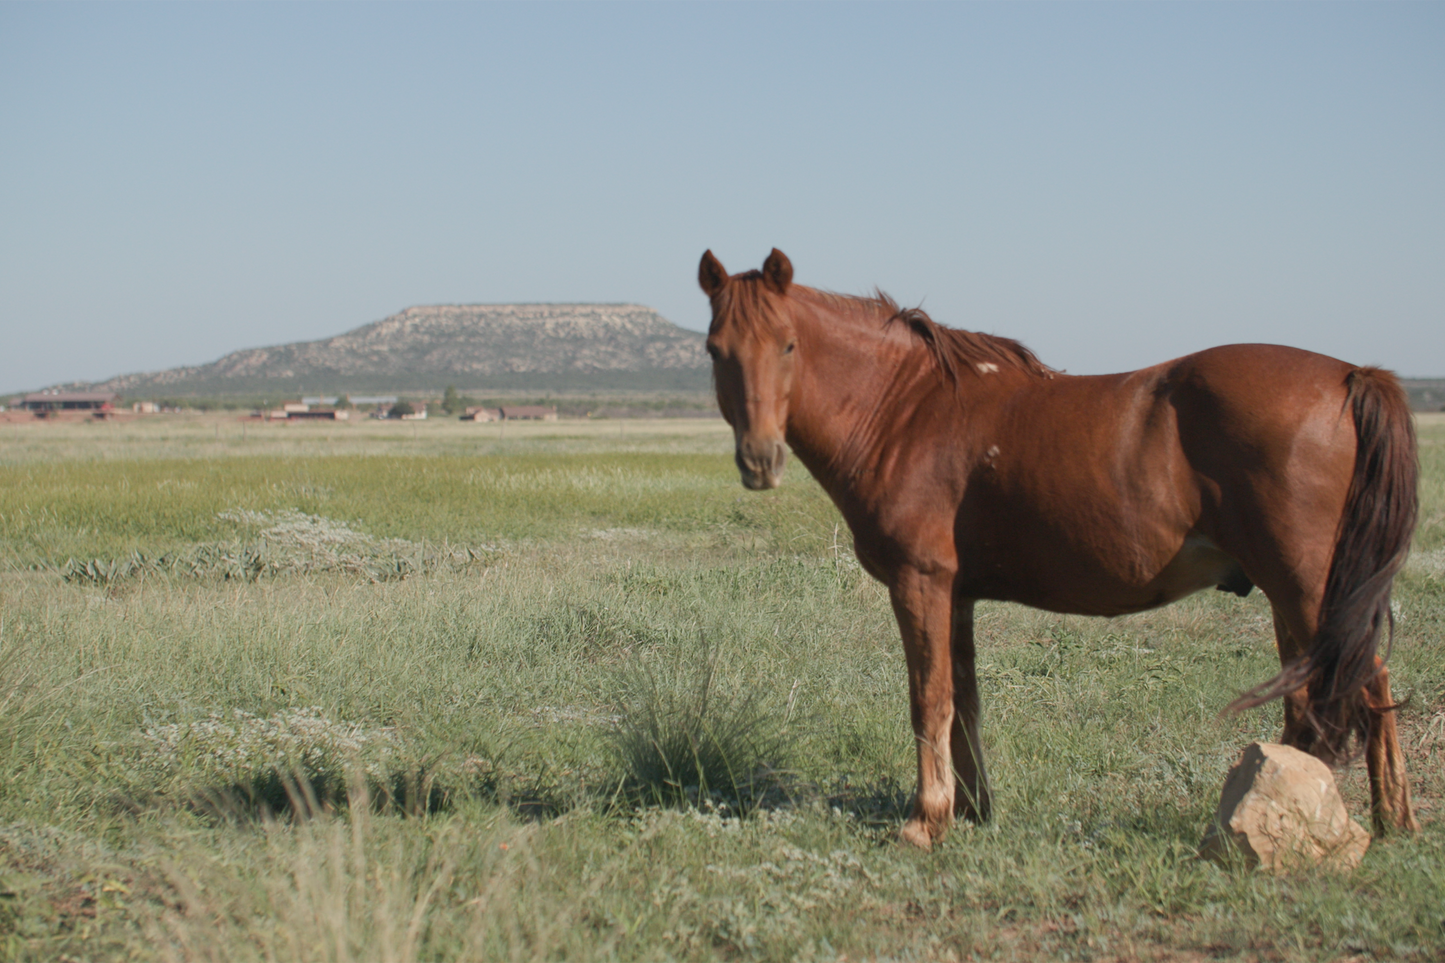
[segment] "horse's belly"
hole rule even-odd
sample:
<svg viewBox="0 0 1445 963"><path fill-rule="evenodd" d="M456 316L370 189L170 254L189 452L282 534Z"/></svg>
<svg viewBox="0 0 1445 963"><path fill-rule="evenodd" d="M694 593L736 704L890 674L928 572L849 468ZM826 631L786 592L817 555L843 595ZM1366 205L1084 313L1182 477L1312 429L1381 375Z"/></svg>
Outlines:
<svg viewBox="0 0 1445 963"><path fill-rule="evenodd" d="M1146 602L1131 611L1137 611L1167 604L1206 588L1215 587L1245 596L1252 586L1238 562L1218 548L1209 538L1193 533L1186 538L1183 547L1145 589Z"/></svg>
<svg viewBox="0 0 1445 963"><path fill-rule="evenodd" d="M1162 565L1151 578L1126 579L1111 575L1103 566L1096 567L1085 578L1052 577L1038 572L1034 577L996 586L996 592L979 593L984 597L994 597L1052 611L1103 616L1115 616L1157 608L1206 588L1217 587L1245 595L1252 586L1238 562L1204 536L1191 533L1175 555Z"/></svg>

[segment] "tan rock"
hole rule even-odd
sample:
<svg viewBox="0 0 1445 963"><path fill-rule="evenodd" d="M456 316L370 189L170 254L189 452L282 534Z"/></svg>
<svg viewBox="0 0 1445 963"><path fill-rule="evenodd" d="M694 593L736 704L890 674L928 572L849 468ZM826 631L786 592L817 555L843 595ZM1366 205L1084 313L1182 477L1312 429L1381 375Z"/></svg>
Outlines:
<svg viewBox="0 0 1445 963"><path fill-rule="evenodd" d="M1277 874L1320 864L1342 872L1356 867L1370 843L1370 834L1349 817L1330 769L1316 757L1287 746L1258 742L1250 744L1228 773L1214 822L1201 843L1200 856L1218 861L1242 858L1247 863Z"/></svg>

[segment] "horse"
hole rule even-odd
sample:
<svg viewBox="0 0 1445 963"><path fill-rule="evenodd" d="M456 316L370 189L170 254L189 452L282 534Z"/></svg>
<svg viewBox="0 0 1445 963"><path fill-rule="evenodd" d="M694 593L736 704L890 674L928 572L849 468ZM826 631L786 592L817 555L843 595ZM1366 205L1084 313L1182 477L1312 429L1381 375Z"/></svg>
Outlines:
<svg viewBox="0 0 1445 963"><path fill-rule="evenodd" d="M1364 745L1375 833L1417 829L1380 638L1393 639L1390 588L1408 550L1417 512L1417 445L1406 396L1392 373L1277 344L1229 344L1121 375L1070 376L1046 366L1016 340L941 326L920 309L902 309L887 296L849 297L794 284L792 263L775 247L761 268L731 276L709 249L700 260L698 279L713 312L706 340L720 412L734 431L736 464L744 487L761 491L779 486L789 448L825 489L849 527L860 566L887 588L904 647L917 755L917 788L901 839L927 850L957 818L986 822L993 806L981 748L973 620L976 600L1001 600L1061 613L1113 616L1153 609L1212 586L1244 596L1257 585L1270 602L1282 671L1232 702L1235 710L1284 699L1283 742L1339 766Z"/></svg>

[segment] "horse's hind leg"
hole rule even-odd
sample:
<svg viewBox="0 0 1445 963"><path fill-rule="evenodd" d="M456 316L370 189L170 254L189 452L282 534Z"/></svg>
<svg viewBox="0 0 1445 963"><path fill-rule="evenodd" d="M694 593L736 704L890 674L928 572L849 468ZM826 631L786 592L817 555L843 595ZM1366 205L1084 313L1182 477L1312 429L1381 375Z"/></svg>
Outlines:
<svg viewBox="0 0 1445 963"><path fill-rule="evenodd" d="M1284 695L1282 700L1284 708L1284 726L1278 741L1282 744L1308 753L1314 740L1314 731L1308 724L1308 693L1304 687ZM1272 602L1273 618L1279 658L1282 666L1288 665L1303 654L1304 646L1297 642L1280 611L1280 607Z"/></svg>
<svg viewBox="0 0 1445 963"><path fill-rule="evenodd" d="M1391 695L1388 670L1376 657L1379 673L1364 689L1369 722L1369 733L1366 749L1366 759L1370 785L1373 829L1377 836L1398 829L1413 831L1419 828L1412 809L1409 785L1402 751L1399 743L1393 699Z"/></svg>
<svg viewBox="0 0 1445 963"><path fill-rule="evenodd" d="M1379 836L1398 829L1414 831L1419 828L1412 809L1408 779L1399 740L1388 671L1377 657L1380 672L1363 690L1369 725L1365 754L1371 794L1371 814L1374 833ZM1302 688L1284 696L1284 726L1279 742L1309 752L1314 741L1314 733L1307 721L1308 703L1307 689ZM1305 620L1298 615L1293 620L1283 617L1280 606L1272 603L1277 641L1281 663L1286 666L1304 653L1305 647L1296 640L1307 631L1302 627L1290 628L1290 621L1313 630L1313 620Z"/></svg>
<svg viewBox="0 0 1445 963"><path fill-rule="evenodd" d="M956 600L954 605L952 639L953 695L954 707L951 740L955 785L954 816L978 823L987 821L991 814L991 799L979 735L980 706L977 683L973 626L973 600Z"/></svg>

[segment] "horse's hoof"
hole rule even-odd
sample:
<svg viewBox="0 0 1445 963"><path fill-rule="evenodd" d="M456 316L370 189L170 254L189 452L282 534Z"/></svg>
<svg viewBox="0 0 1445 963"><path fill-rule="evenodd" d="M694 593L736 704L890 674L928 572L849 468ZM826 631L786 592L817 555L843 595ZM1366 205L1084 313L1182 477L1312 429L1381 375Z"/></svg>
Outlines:
<svg viewBox="0 0 1445 963"><path fill-rule="evenodd" d="M924 851L932 850L933 838L922 820L911 819L904 824L899 833L900 841L906 843Z"/></svg>
<svg viewBox="0 0 1445 963"><path fill-rule="evenodd" d="M1416 833L1421 829L1419 824L1411 812L1403 818L1383 819L1377 816L1372 819L1373 828L1372 837L1377 840L1382 840L1390 837Z"/></svg>

